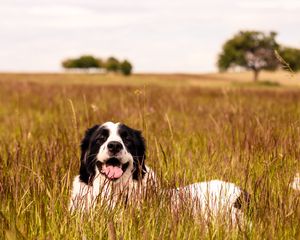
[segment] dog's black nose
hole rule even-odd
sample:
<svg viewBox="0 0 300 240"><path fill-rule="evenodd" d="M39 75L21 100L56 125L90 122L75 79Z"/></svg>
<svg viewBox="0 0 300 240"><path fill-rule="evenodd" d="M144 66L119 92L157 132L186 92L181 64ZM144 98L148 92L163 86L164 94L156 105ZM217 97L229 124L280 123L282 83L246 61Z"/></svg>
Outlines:
<svg viewBox="0 0 300 240"><path fill-rule="evenodd" d="M113 154L117 154L119 152L123 149L123 147L121 143L117 141L112 141L108 143L107 146L108 150Z"/></svg>

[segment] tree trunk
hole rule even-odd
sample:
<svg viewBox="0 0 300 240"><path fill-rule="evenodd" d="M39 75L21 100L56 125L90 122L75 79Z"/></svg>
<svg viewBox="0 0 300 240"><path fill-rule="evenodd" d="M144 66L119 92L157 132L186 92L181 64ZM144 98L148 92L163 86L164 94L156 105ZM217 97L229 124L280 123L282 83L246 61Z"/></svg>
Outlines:
<svg viewBox="0 0 300 240"><path fill-rule="evenodd" d="M258 80L259 72L261 71L257 70L254 70L254 79L253 77L254 82L257 82Z"/></svg>

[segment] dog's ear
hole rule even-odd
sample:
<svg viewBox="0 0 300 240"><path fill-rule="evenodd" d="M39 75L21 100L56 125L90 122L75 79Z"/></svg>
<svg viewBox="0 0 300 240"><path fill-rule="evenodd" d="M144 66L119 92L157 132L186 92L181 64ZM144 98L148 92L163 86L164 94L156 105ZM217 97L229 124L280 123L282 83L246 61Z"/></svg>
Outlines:
<svg viewBox="0 0 300 240"><path fill-rule="evenodd" d="M95 133L99 127L99 125L94 125L93 127L86 130L85 135L81 142L81 159L80 173L79 173L81 181L87 184L91 183L96 173L95 172L95 161L89 158L90 150L90 145L93 137Z"/></svg>
<svg viewBox="0 0 300 240"><path fill-rule="evenodd" d="M134 129L134 133L135 151L136 151L134 156L133 157L134 161L133 162L134 167L133 174L133 179L136 180L141 180L144 176L146 172L145 159L146 161L146 145L145 140L142 135L141 131L135 130Z"/></svg>

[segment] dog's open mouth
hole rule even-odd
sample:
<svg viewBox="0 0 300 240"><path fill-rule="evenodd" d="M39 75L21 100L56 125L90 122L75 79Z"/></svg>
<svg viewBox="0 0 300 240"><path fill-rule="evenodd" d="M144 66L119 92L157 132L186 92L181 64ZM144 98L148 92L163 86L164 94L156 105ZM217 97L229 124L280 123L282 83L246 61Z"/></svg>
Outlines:
<svg viewBox="0 0 300 240"><path fill-rule="evenodd" d="M100 172L104 175L110 180L116 180L120 178L129 166L129 162L122 164L119 160L119 159L112 157L114 158L110 158L104 163L97 162L97 166L98 166Z"/></svg>

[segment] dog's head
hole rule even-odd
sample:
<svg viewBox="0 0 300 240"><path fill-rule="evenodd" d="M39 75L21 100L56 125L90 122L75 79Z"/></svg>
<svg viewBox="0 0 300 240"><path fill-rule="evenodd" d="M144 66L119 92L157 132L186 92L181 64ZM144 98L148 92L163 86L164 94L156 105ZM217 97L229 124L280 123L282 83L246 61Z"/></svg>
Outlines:
<svg viewBox="0 0 300 240"><path fill-rule="evenodd" d="M97 172L105 176L109 181L118 181L123 178L127 177L131 177L135 180L139 180L142 179L146 171L145 164L145 143L140 131L130 128L124 124L118 123L107 122L101 125L96 125L86 131L85 135L81 143L81 156L80 179L87 184L91 184Z"/></svg>

